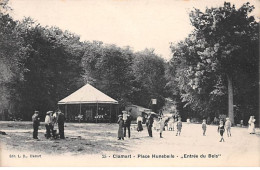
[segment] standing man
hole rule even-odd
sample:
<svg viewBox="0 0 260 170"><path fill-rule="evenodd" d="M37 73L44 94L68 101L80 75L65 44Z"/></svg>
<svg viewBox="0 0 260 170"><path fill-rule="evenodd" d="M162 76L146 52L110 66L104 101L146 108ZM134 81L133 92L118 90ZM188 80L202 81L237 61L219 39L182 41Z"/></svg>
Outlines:
<svg viewBox="0 0 260 170"><path fill-rule="evenodd" d="M124 127L124 137L126 137L126 129L128 129L128 136L130 139L131 134L130 130L131 122L132 118L131 115L127 114L127 111L122 111L123 115Z"/></svg>
<svg viewBox="0 0 260 170"><path fill-rule="evenodd" d="M34 139L38 139L38 127L40 126L40 122L39 113L38 111L35 111L33 117L32 115L33 129L34 129L33 132L33 137Z"/></svg>
<svg viewBox="0 0 260 170"><path fill-rule="evenodd" d="M59 110L58 111L58 116L57 120L59 131L60 139L65 139L64 132L64 127L65 117L63 113Z"/></svg>
<svg viewBox="0 0 260 170"><path fill-rule="evenodd" d="M46 134L45 136L48 140L51 136L51 125L52 127L51 123L51 119L50 115L52 112L53 111L48 111L46 114L45 120Z"/></svg>

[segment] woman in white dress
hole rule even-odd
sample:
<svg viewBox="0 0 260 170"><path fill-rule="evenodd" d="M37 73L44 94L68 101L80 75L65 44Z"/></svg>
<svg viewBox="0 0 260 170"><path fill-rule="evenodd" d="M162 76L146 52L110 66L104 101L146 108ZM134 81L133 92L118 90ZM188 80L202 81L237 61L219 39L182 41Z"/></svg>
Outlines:
<svg viewBox="0 0 260 170"><path fill-rule="evenodd" d="M250 116L250 118L248 122L248 132L251 134L255 134L255 121L254 116Z"/></svg>
<svg viewBox="0 0 260 170"><path fill-rule="evenodd" d="M168 122L168 130L170 131L174 131L174 119L171 117Z"/></svg>

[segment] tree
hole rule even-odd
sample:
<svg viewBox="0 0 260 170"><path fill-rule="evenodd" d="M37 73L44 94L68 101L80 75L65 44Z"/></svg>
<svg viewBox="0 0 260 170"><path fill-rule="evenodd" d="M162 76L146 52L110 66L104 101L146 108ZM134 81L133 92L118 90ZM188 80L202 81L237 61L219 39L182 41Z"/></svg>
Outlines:
<svg viewBox="0 0 260 170"><path fill-rule="evenodd" d="M234 91L233 82L236 76L246 70L242 67L247 65L245 64L250 64L252 60L257 61L255 54L250 53L250 47L249 45L258 40L258 25L255 20L253 16L249 16L255 6L250 6L249 3L244 4L243 6L237 9L229 3L225 2L223 7L207 9L203 14L200 10L196 9L190 13L191 22L195 29L196 34L204 38L208 45L202 51L198 51L198 53L204 62L206 66L209 66L216 73L220 74L222 78L226 77L228 90L228 99L229 105L228 114L230 118L232 123L234 123L233 96L234 96L233 91Z"/></svg>
<svg viewBox="0 0 260 170"><path fill-rule="evenodd" d="M172 63L180 61L183 67L177 66L177 70L181 72L178 77L185 79L188 86L184 86L184 82L179 84L183 100L188 105L195 105L197 110L200 107L205 108L209 111L209 107L225 106L224 102L228 100L228 114L233 124L234 122L233 101L239 102L235 105L240 105L241 101L237 100L240 96L246 100L251 97L246 95L242 97L241 95L249 90L240 88L246 85L241 83L235 84L233 82L239 82L243 77L254 84L245 83L256 90L258 66L258 25L253 16L249 16L250 12L255 8L247 3L238 9L235 8L235 6L225 2L223 7L213 8L207 8L204 13L197 9L191 11L190 16L191 23L194 27L194 30L192 34L182 42L176 45L172 45L173 58ZM258 110L254 101L252 105L254 111ZM250 95L257 96L250 91Z"/></svg>
<svg viewBox="0 0 260 170"><path fill-rule="evenodd" d="M158 102L157 103L157 111L164 105L165 93L165 84L166 86L165 71L166 65L164 60L157 55L155 54L153 49L146 49L143 51L135 53L135 57L133 63L132 68L134 76L133 87L133 102L145 107L151 106L151 99L155 98Z"/></svg>
<svg viewBox="0 0 260 170"><path fill-rule="evenodd" d="M118 101L122 107L126 105L130 102L131 94L131 81L133 78L131 67L133 58L133 53L129 47L123 48L118 47L114 45L105 45L101 42L94 41L93 43L86 43L84 58L82 59L84 67L85 73L84 78L88 81L86 82L92 83L96 87Z"/></svg>
<svg viewBox="0 0 260 170"><path fill-rule="evenodd" d="M0 6L0 84L1 88L0 95L0 104L2 109L4 109L0 111L8 110L9 114L14 114L19 108L16 107L19 102L20 98L17 92L18 92L17 88L19 87L19 83L23 82L23 75L26 70L21 62L25 57L26 59L26 54L27 48L20 34L20 29L21 27L18 21L13 20L13 18L7 13L12 9L8 5L8 1L1 1ZM16 117L19 115L13 115Z"/></svg>
<svg viewBox="0 0 260 170"><path fill-rule="evenodd" d="M20 92L23 99L21 102L21 111L26 119L29 119L34 109L39 110L44 113L49 110L55 110L57 107L57 102L71 93L83 85L83 81L81 81L81 76L82 70L81 63L81 59L84 52L83 48L78 36L67 31L64 32L58 28L52 27L50 28L41 26L29 18L27 18L21 23L24 24L26 29L23 30L22 35L25 42L29 48L26 60L22 61L27 70L27 71L24 75L25 82L20 85Z"/></svg>

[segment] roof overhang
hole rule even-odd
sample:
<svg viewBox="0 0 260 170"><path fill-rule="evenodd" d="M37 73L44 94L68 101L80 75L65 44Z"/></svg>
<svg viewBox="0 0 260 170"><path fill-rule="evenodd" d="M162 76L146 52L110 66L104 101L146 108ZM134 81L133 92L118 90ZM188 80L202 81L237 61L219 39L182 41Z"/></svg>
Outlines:
<svg viewBox="0 0 260 170"><path fill-rule="evenodd" d="M118 104L118 102L103 101L94 101L96 102L92 101L91 102L83 101L72 101L70 102L59 102L57 103L61 105L64 104Z"/></svg>

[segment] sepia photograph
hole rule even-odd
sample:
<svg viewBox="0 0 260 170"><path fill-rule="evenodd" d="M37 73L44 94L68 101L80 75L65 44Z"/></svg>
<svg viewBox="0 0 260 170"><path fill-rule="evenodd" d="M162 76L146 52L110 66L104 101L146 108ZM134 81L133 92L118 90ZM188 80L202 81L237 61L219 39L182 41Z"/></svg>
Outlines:
<svg viewBox="0 0 260 170"><path fill-rule="evenodd" d="M260 81L259 40L260 0L254 0L46 0L0 0L0 167L260 167L260 128L259 94Z"/></svg>

